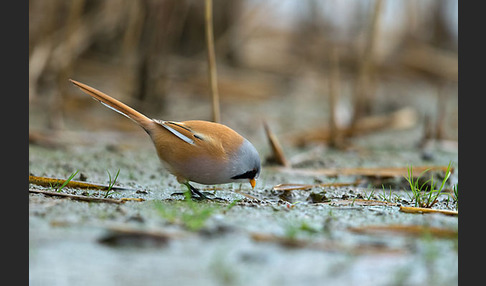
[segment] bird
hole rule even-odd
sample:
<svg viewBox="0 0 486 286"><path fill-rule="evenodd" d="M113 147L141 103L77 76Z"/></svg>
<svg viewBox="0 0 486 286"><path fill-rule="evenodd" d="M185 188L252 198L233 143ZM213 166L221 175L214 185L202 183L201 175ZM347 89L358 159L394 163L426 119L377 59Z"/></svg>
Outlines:
<svg viewBox="0 0 486 286"><path fill-rule="evenodd" d="M155 147L158 156L163 165L171 174L175 176L178 182L186 186L191 197L197 199L210 199L189 183L192 182L208 185L224 184L248 180L253 190L261 171L261 165L259 153L251 142L229 127L222 124L203 120L173 121L151 119L125 104L92 87L69 78L69 81L103 105L127 117L142 127L150 137Z"/></svg>

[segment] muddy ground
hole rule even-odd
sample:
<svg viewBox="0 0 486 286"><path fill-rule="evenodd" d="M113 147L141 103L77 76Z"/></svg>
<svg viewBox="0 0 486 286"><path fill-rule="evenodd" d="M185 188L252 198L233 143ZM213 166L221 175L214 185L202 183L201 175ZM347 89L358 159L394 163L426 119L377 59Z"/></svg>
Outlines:
<svg viewBox="0 0 486 286"><path fill-rule="evenodd" d="M358 176L330 176L282 172L265 163L255 190L251 190L249 184L232 184L213 187L197 186L224 200L212 201L186 201L183 196L171 194L184 190L159 162L148 136L130 121L90 100L81 110L71 109L64 114L64 130L53 135L58 146L53 148L31 144L29 148L29 171L31 175L64 178L78 170L75 180L104 184L120 169L116 184L129 189L108 193L109 198L144 198L141 202L129 201L122 204L87 202L40 194L29 193L29 279L31 285L345 285L456 285L458 276L458 217L439 214L413 214L401 212L399 206L414 206L404 178L384 180ZM378 90L376 114L407 106L417 111L417 123L404 130L383 130L351 139L352 149L338 150L319 143L297 148L286 142L301 131L327 124L327 97L310 92L302 93L303 87L313 84L307 81L293 87L283 96L272 95L265 100L254 99L222 101L222 121L247 137L258 149L263 160L271 153L263 130L262 119L266 120L280 139L286 154L296 168L398 167L453 164L454 171L446 186L447 191L433 207L439 209L458 210L449 193L458 180L457 124L457 95L446 96L448 113L445 127L449 141L431 141L424 147L418 147L424 133L423 126L425 113L434 118L437 108L436 88L425 85L404 88L404 82L389 84ZM173 95L163 119L181 120L198 118L208 119L209 101L203 96L195 98L181 93ZM357 186L319 187L285 193L273 190L274 186L285 183L307 184L351 182L361 179ZM43 130L47 121L43 106L31 105L29 122L31 130ZM61 192L103 198L107 192L65 188ZM431 231L420 231L416 234L390 230L394 226L423 227ZM30 190L56 190L55 186L45 187L30 184ZM365 203L361 200L387 200L391 204ZM261 200L248 199L234 191L246 193ZM114 96L108 86L96 86ZM374 227L389 227L381 231L373 231ZM342 100L344 108L348 105L345 94ZM74 88L72 94L84 97Z"/></svg>

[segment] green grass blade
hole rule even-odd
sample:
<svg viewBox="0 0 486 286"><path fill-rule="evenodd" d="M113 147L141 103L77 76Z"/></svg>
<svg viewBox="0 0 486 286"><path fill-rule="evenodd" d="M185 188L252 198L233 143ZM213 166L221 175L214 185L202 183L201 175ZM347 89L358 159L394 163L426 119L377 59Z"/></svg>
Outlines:
<svg viewBox="0 0 486 286"><path fill-rule="evenodd" d="M64 181L64 182L57 190L57 192L61 192L62 189L75 177L78 172L78 170L77 170L73 173L72 173L68 179Z"/></svg>

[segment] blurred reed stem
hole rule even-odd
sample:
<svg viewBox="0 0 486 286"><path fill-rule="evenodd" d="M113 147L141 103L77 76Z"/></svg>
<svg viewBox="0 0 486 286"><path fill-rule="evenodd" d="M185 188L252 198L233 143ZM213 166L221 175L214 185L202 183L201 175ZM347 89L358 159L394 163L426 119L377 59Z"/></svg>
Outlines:
<svg viewBox="0 0 486 286"><path fill-rule="evenodd" d="M354 111L351 126L351 130L355 129L360 118L370 112L371 100L374 95L372 78L374 74L374 52L378 36L378 32L380 24L380 18L383 5L383 0L376 0L374 6L370 24L368 28L366 41L363 55L362 56L362 60L359 67L358 76L354 94Z"/></svg>
<svg viewBox="0 0 486 286"><path fill-rule="evenodd" d="M206 37L208 58L209 76L209 83L211 88L212 100L212 120L217 123L221 122L220 114L220 110L219 95L217 83L217 74L215 58L214 44L213 27L212 4L212 0L205 0L205 19Z"/></svg>

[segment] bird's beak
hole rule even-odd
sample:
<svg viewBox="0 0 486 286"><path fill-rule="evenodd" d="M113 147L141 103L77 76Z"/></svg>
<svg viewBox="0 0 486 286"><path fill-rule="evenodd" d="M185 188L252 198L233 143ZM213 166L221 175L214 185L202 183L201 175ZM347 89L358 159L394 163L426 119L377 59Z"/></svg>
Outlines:
<svg viewBox="0 0 486 286"><path fill-rule="evenodd" d="M253 178L249 180L250 183L252 187L252 189L254 189L256 184L256 180Z"/></svg>

